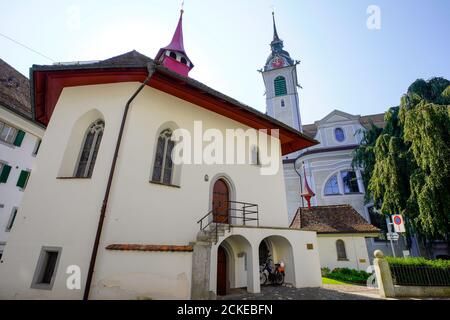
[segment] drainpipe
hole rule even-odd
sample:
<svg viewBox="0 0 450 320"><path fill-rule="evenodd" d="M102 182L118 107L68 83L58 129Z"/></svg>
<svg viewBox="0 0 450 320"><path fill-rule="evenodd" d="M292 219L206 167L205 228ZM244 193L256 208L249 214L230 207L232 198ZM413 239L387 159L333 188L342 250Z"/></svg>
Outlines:
<svg viewBox="0 0 450 320"><path fill-rule="evenodd" d="M83 300L88 300L89 298L90 289L94 271L98 250L101 235L110 192L111 187L114 176L115 169L121 142L122 140L125 125L129 109L131 103L140 92L148 83L153 75L155 71L155 62L147 64L148 76L126 103L122 119L118 137L116 144L107 184L104 197L102 204L98 225L95 239L92 251L86 283L83 298Z"/></svg>

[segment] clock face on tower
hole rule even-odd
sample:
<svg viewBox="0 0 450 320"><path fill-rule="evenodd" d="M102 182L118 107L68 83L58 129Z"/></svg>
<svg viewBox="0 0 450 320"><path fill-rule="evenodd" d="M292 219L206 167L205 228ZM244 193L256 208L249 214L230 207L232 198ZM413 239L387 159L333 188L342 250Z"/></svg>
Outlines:
<svg viewBox="0 0 450 320"><path fill-rule="evenodd" d="M279 68L284 66L285 65L284 60L284 59L280 57L276 57L272 60L271 64L273 68Z"/></svg>

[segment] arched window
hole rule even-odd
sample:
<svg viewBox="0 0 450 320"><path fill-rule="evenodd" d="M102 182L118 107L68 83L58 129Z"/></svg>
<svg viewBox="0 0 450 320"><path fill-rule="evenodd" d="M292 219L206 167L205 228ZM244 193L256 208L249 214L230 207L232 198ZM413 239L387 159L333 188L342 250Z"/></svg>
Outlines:
<svg viewBox="0 0 450 320"><path fill-rule="evenodd" d="M103 133L105 124L103 120L97 120L91 124L86 134L85 138L81 152L80 158L78 163L75 176L77 177L90 178L92 174L97 156Z"/></svg>
<svg viewBox="0 0 450 320"><path fill-rule="evenodd" d="M165 184L172 184L173 164L171 155L174 147L175 142L171 138L172 134L172 130L168 129L164 129L160 134L158 138L155 157L153 170L152 181Z"/></svg>
<svg viewBox="0 0 450 320"><path fill-rule="evenodd" d="M170 57L176 60L177 58L177 57L176 53L171 51L169 55Z"/></svg>
<svg viewBox="0 0 450 320"><path fill-rule="evenodd" d="M286 95L287 93L286 79L284 77L280 76L279 76L275 78L274 82L275 96L279 96Z"/></svg>
<svg viewBox="0 0 450 320"><path fill-rule="evenodd" d="M325 195L334 195L339 194L339 188L338 184L337 175L334 175L326 182L324 191Z"/></svg>
<svg viewBox="0 0 450 320"><path fill-rule="evenodd" d="M281 101L281 107L285 107L285 102L283 98Z"/></svg>
<svg viewBox="0 0 450 320"><path fill-rule="evenodd" d="M180 62L186 65L187 65L187 59L185 57L181 57Z"/></svg>
<svg viewBox="0 0 450 320"><path fill-rule="evenodd" d="M343 240L340 239L336 241L337 259L340 260L348 260L347 257L346 253L345 244Z"/></svg>
<svg viewBox="0 0 450 320"><path fill-rule="evenodd" d="M339 142L343 142L345 140L345 136L344 132L342 128L336 128L334 131L335 139Z"/></svg>

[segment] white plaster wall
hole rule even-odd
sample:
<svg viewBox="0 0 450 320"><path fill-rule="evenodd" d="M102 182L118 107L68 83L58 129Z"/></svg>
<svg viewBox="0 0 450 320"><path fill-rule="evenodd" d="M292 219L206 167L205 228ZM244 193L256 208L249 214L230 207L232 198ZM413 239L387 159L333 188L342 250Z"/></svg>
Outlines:
<svg viewBox="0 0 450 320"><path fill-rule="evenodd" d="M278 247L273 257L275 261L282 259L286 264L286 273L293 273L292 276L286 277L286 282L292 282L294 286L298 288L307 287L320 287L322 283L320 269L319 249L316 232L302 231L294 229L261 228L243 227L232 227L231 232L228 232L211 248L210 284L210 290L216 293L217 277L217 251L218 247L224 240L236 237L241 240L236 242L240 243L236 250L245 250L247 257L247 272L239 268L240 272L245 272L247 282L242 281L235 284L241 287L246 286L248 292L260 292L259 267L259 256L258 251L260 242L268 237L282 237L290 243L292 250L288 249L284 242L275 238L275 243ZM313 244L313 250L307 250L307 244Z"/></svg>
<svg viewBox="0 0 450 320"><path fill-rule="evenodd" d="M6 228L12 214L13 208L20 208L21 200L25 190L16 186L19 177L22 170L27 170L33 172L34 166L34 162L36 157L33 153L39 140L44 135L44 129L8 110L0 105L0 120L12 126L25 132L24 138L20 147L0 142L0 161L12 167L8 179L6 183L0 183L0 254L3 250L5 245L8 240L10 232L6 232Z"/></svg>
<svg viewBox="0 0 450 320"><path fill-rule="evenodd" d="M341 236L337 235L330 236L326 235L318 235L319 254L321 267L326 267L332 270L335 268L347 268L367 271L366 270L370 263L367 249L364 237L360 236L344 235ZM338 239L343 240L345 244L346 252L348 261L339 261L337 258L336 242Z"/></svg>
<svg viewBox="0 0 450 320"><path fill-rule="evenodd" d="M90 256L107 179L124 106L128 99L138 87L139 83L121 83L115 84L65 88L59 99L41 146L39 157L13 231L0 268L0 297L78 299L82 297ZM132 104L125 130L109 200L93 283L94 288L99 287L104 279L116 279L117 274L123 275L130 272L126 254L122 253L113 256L104 249L110 243L133 243L185 245L194 240L199 229L196 221L209 211L211 181L204 182L205 173L211 177L225 173L235 186L236 200L259 204L260 225L288 227L288 219L282 166L276 175L268 176L260 175L259 167L250 165L183 165L181 169L180 188L157 185L149 183L153 162L153 151L157 130L164 122L173 121L180 127L192 130L194 120L202 120L205 128L216 128L223 131L227 128L247 128L239 123L151 88L146 87ZM92 179L57 179L74 123L93 108L101 113L105 121L105 128ZM29 289L41 246L59 246L63 248L53 290L49 291ZM82 290L69 290L65 289L66 267L74 264L80 266L82 271ZM180 269L167 269L167 276L176 281L179 274L187 271L191 267L173 257L161 260L185 265ZM167 286L167 290L154 298L165 297L172 294ZM133 288L128 288L125 296L129 297ZM142 294L141 288L136 288L135 295ZM149 265L154 258L143 258ZM114 261L114 268L104 261ZM148 271L148 277L152 278L152 272ZM147 257L157 257L152 253ZM111 297L109 292L104 297Z"/></svg>

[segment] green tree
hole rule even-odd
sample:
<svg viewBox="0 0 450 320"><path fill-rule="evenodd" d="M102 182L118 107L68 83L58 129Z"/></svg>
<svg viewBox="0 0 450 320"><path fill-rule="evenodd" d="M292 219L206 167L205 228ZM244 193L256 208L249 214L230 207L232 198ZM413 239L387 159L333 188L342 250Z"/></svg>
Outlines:
<svg viewBox="0 0 450 320"><path fill-rule="evenodd" d="M371 137L363 140L361 145L354 153L354 165L362 167L367 179L367 198L372 198L383 214L400 213L404 215L407 222L421 237L427 239L446 238L450 245L450 99L450 81L443 78L434 78L428 81L418 79L409 87L407 92L401 99L400 107L390 108L385 114L385 127L373 141L377 131L369 133L372 129L366 133Z"/></svg>

